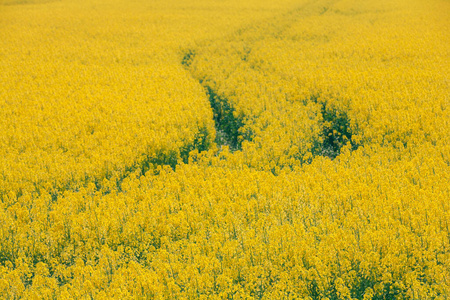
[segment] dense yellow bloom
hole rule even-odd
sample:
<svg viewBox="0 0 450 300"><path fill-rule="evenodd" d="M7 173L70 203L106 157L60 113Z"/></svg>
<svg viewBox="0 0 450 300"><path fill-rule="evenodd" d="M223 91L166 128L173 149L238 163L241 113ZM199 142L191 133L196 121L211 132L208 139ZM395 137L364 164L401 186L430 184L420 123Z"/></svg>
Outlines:
<svg viewBox="0 0 450 300"><path fill-rule="evenodd" d="M211 0L180 1L0 0L0 299L445 299L450 293L450 157L449 64L448 1L384 0L215 1Z"/></svg>

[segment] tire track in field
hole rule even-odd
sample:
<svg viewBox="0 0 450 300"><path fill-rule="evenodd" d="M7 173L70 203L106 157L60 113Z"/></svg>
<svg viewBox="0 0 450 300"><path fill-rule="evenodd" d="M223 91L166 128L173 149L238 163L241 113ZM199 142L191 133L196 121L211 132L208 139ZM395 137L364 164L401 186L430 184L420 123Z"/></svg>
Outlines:
<svg viewBox="0 0 450 300"><path fill-rule="evenodd" d="M237 30L224 39L217 41L205 41L203 45L196 49L187 49L183 54L181 63L204 88L210 102L214 117L216 132L216 145L221 146L229 146L232 151L241 150L243 140L251 141L255 135L245 128L251 116L245 115L237 111L233 102L225 95L219 91L218 84L214 79L214 75L207 77L198 77L191 68L198 58L198 54L214 48L218 45L233 43L237 41L243 42L241 46L234 49L231 55L240 59L239 64L247 64L249 68L254 68L247 59L257 44L263 42L266 38L280 37L296 23L304 17L319 16L326 14L336 1L332 0L308 1L303 5L284 14L257 22ZM313 102L320 105L323 118L322 130L323 142L317 142L312 150L313 156L323 155L333 159L340 154L340 149L345 145L345 141L351 141L350 122L345 112L333 110L324 103L318 103L316 96L309 99L305 99L304 102ZM356 145L352 145L352 149L356 149Z"/></svg>

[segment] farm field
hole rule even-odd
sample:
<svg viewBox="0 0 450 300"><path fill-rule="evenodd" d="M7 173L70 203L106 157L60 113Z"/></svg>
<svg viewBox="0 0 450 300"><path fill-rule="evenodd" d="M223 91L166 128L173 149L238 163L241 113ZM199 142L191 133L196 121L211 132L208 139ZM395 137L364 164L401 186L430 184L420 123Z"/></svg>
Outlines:
<svg viewBox="0 0 450 300"><path fill-rule="evenodd" d="M189 0L0 0L0 299L448 299L450 292L450 2L446 0Z"/></svg>

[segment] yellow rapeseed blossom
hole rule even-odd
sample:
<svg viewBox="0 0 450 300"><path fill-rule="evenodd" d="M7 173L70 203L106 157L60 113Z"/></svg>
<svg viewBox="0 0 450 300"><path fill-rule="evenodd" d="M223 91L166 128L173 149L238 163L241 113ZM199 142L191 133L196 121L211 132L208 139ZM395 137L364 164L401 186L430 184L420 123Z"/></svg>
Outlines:
<svg viewBox="0 0 450 300"><path fill-rule="evenodd" d="M0 0L0 271L0 299L446 299L450 293L450 187L449 35L448 0L342 0L224 1L208 0L182 1Z"/></svg>

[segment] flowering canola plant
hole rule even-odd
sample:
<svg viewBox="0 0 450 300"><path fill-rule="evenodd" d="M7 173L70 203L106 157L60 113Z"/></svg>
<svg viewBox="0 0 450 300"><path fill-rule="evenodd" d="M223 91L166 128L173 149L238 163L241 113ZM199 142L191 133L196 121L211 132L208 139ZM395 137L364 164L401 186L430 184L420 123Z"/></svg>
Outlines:
<svg viewBox="0 0 450 300"><path fill-rule="evenodd" d="M215 1L90 1L4 0L0 2L0 107L0 299L413 299L446 299L450 293L450 184L449 38L448 1L389 0L351 0Z"/></svg>

